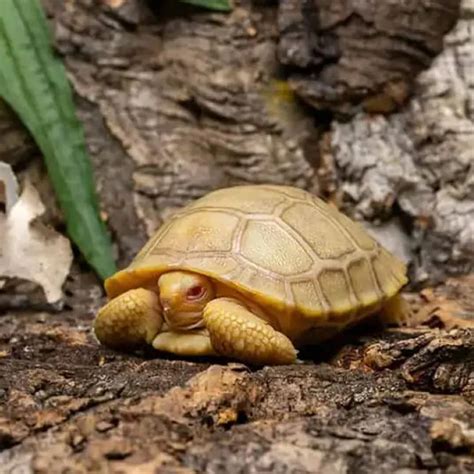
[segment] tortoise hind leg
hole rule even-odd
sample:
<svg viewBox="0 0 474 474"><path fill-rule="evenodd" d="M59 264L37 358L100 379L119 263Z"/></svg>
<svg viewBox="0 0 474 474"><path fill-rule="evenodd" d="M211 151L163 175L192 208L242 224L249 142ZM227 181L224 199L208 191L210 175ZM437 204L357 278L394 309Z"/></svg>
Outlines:
<svg viewBox="0 0 474 474"><path fill-rule="evenodd" d="M251 312L237 300L229 298L218 298L209 302L204 309L203 316L213 347L219 354L254 365L269 365L290 364L296 362L297 352L290 340L282 333L275 330L266 322Z"/></svg>
<svg viewBox="0 0 474 474"><path fill-rule="evenodd" d="M378 318L384 325L408 326L412 323L414 316L413 312L408 303L401 294L396 294L384 303L378 314Z"/></svg>

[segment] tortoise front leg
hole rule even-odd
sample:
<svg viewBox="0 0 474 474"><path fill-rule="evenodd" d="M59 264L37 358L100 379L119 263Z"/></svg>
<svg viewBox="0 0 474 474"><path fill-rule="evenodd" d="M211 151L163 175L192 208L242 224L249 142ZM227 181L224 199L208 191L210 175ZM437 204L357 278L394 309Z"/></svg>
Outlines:
<svg viewBox="0 0 474 474"><path fill-rule="evenodd" d="M297 352L292 343L285 335L275 330L266 322L251 312L237 300L229 298L218 298L209 302L204 309L203 315L205 324L209 332L211 343L215 350L221 355L254 365L269 365L290 364L296 361Z"/></svg>
<svg viewBox="0 0 474 474"><path fill-rule="evenodd" d="M94 321L94 331L97 338L102 344L115 349L131 349L143 344L150 344L161 329L163 322L161 309L157 293L141 288L137 288L126 292L113 299L100 309Z"/></svg>

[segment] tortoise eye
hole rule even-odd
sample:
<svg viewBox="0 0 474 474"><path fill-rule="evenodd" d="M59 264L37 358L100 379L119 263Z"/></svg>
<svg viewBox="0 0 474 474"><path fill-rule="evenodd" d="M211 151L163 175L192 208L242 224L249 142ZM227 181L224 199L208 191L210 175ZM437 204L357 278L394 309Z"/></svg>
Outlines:
<svg viewBox="0 0 474 474"><path fill-rule="evenodd" d="M205 288L201 286L192 286L187 292L187 298L192 300L200 298L204 295L205 291Z"/></svg>

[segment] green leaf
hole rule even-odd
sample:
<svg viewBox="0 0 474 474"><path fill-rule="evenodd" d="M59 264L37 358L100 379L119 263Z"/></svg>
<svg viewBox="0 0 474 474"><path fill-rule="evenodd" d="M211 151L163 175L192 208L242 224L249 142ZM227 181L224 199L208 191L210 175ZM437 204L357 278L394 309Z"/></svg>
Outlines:
<svg viewBox="0 0 474 474"><path fill-rule="evenodd" d="M231 11L232 9L230 2L230 0L180 0L184 3L192 4L209 9L213 10L222 11Z"/></svg>
<svg viewBox="0 0 474 474"><path fill-rule="evenodd" d="M82 127L76 116L72 93L63 65L53 52L46 18L38 0L0 0L0 95L15 111L34 138L44 157L49 176L66 219L67 231L90 265L94 268L101 278L105 278L116 271L110 239L105 226L100 217L91 164L87 151Z"/></svg>

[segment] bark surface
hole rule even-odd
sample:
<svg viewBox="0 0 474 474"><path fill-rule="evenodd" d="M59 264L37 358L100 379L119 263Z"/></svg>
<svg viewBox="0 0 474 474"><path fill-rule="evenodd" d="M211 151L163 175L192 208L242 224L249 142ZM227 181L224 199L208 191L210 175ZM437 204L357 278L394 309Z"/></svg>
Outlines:
<svg viewBox="0 0 474 474"><path fill-rule="evenodd" d="M91 316L100 301L90 297L82 302L90 311L75 311L54 316L43 313L6 314L0 320L0 472L71 473L101 472L124 473L262 472L293 473L314 472L329 473L453 473L474 472L474 300L472 294L473 277L450 281L444 286L412 298L414 306L430 310L421 317L428 325L410 329L379 332L376 328L362 328L326 346L301 354L302 364L253 370L224 360L185 361L148 353L122 354L99 347L90 335Z"/></svg>
<svg viewBox="0 0 474 474"><path fill-rule="evenodd" d="M472 78L474 63L474 32L473 23L474 1L466 0L461 3L461 17L454 29L445 38L445 48L429 69L419 74L414 85L414 96L403 110L390 116L359 114L349 123L332 122L330 139L332 155L339 171L341 198L357 217L368 220L382 222L375 230L384 233L384 228L394 225L410 236L406 259L412 263L414 282L441 281L446 275L468 273L474 269L474 89ZM397 221L397 217L402 219L403 227Z"/></svg>

